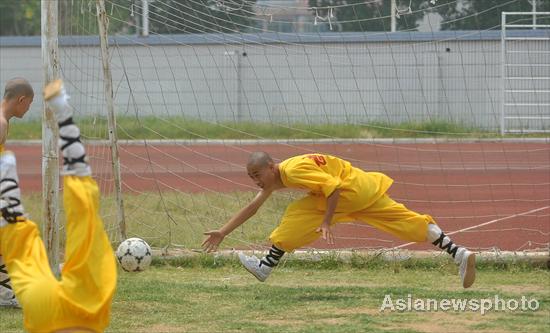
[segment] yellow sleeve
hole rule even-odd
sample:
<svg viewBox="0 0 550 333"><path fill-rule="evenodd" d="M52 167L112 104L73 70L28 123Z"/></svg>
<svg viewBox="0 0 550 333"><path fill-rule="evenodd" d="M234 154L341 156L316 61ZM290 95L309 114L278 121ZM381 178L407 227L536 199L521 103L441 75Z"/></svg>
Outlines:
<svg viewBox="0 0 550 333"><path fill-rule="evenodd" d="M291 166L287 172L287 178L290 183L306 188L314 192L324 193L323 194L326 198L337 188L341 186L341 180L327 173L310 160L304 158L303 162L299 163L292 167Z"/></svg>

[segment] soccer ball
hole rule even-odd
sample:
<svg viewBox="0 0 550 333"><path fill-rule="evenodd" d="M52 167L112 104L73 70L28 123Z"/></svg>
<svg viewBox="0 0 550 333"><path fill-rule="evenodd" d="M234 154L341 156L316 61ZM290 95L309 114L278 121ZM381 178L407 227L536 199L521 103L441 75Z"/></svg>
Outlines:
<svg viewBox="0 0 550 333"><path fill-rule="evenodd" d="M143 240L139 238L130 238L124 241L117 247L116 256L119 263L123 270L130 272L137 272L142 271L148 268L152 259L152 254L150 246Z"/></svg>

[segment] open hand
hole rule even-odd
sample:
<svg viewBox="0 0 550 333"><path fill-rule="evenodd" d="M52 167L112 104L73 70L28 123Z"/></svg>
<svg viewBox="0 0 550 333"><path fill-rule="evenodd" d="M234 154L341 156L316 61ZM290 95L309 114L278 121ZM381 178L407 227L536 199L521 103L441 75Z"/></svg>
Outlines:
<svg viewBox="0 0 550 333"><path fill-rule="evenodd" d="M321 232L322 234L322 238L327 241L328 244L333 245L334 243L334 237L331 230L330 226L331 225L327 223L323 223L319 228L317 228L316 232Z"/></svg>
<svg viewBox="0 0 550 333"><path fill-rule="evenodd" d="M223 233L218 230L212 230L202 233L207 236L209 236L203 241L202 246L202 247L205 252L212 252L216 251L219 245L223 240L225 236Z"/></svg>

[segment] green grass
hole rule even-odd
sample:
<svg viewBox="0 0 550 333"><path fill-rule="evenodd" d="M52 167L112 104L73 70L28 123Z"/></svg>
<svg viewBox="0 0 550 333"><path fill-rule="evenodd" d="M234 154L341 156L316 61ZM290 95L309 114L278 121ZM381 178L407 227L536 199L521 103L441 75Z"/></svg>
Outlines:
<svg viewBox="0 0 550 333"><path fill-rule="evenodd" d="M390 263L377 257L354 253L343 261L337 253L329 253L312 260L287 255L267 283L261 284L248 274L232 256L196 254L163 259L157 257L148 271L138 274L119 272L118 286L113 305L111 332L410 332L546 332L550 313L550 272L539 265L509 261L478 263L478 278L472 290L461 289L456 266L446 257L419 259ZM162 198L152 193L125 196L125 205L131 234L145 238L156 247L164 245L169 241L196 249L202 238L202 231L221 225L234 212L253 196L253 192L237 192L228 194L207 194L164 193ZM537 299L541 306L537 312L490 312L482 316L479 312L378 312L387 293L394 298L406 298L409 294L416 299L489 298L519 299L523 296ZM269 200L259 213L224 244L225 248L251 243L256 244L264 242L292 195L284 193ZM22 315L20 310L0 309L0 332L22 332ZM40 193L24 196L25 206L30 215L39 217L41 206ZM107 224L113 225L113 197L105 194L102 198L102 214ZM165 209L163 214L151 214L160 208Z"/></svg>
<svg viewBox="0 0 550 333"><path fill-rule="evenodd" d="M282 123L234 122L224 122L216 123L181 117L155 117L147 116L139 118L125 116L117 117L118 138L122 140L156 139L160 140L181 139L187 140L204 139L239 139L243 140L252 139L281 139L285 140L302 139L335 139L406 138L430 138L437 137L455 139L499 138L503 136L499 133L462 124L439 120L393 124L378 122L373 122L361 124L318 124L298 123L286 124ZM15 120L10 123L10 140L40 140L42 127L39 119L21 121ZM77 119L84 138L92 140L108 139L108 130L106 118L88 117ZM548 133L521 133L517 134L505 134L505 138L542 137L548 137Z"/></svg>
<svg viewBox="0 0 550 333"><path fill-rule="evenodd" d="M257 194L253 191L238 191L229 193L207 193L163 192L161 197L158 193L148 192L137 194L124 193L124 207L126 219L127 236L144 238L154 249L167 248L171 251L181 253L180 248L196 250L201 248L201 244L204 239L203 232L220 227ZM271 232L278 224L288 204L303 194L295 192L276 192L252 218L229 235L220 246L220 250L241 249L262 249L269 244L268 239ZM114 247L118 246L120 239L116 217L115 200L113 194L103 194L100 198L100 213ZM22 200L28 216L41 227L42 223L41 218L42 204L41 193L23 194ZM540 263L529 262L520 257L505 259L480 264L498 269L521 269L525 265L530 266ZM438 269L449 264L447 256L443 256L442 260L410 260L404 263L403 267ZM353 268L378 268L380 262L369 257L353 256L348 259ZM329 269L339 269L343 261L336 255L330 254L322 258L323 265L313 262L316 268L325 266ZM65 223L63 211L59 214L62 233L60 237L62 249L65 241L63 232ZM312 264L307 260L298 264L301 268ZM185 266L192 262L186 261ZM387 247L400 244L396 243ZM382 262L382 267L387 264Z"/></svg>
<svg viewBox="0 0 550 333"><path fill-rule="evenodd" d="M224 265L213 265L213 259L200 258L180 265L158 261L148 271L137 274L120 272L113 307L111 325L107 332L359 332L546 332L550 313L550 291L547 285L550 275L548 270L528 268L517 271L507 269L481 268L476 283L472 289L462 290L456 271L443 268L403 268L398 270L388 265L372 266L367 269L346 265L331 269L313 265L306 267L282 263L266 283L259 283L233 260L228 259ZM539 300L540 308L536 311L490 312L482 316L479 312L379 312L385 294L391 294L392 299L412 297L416 299L440 299L459 298L475 299L490 298L519 299L523 296ZM21 332L22 319L21 310L1 309L0 314L0 332Z"/></svg>
<svg viewBox="0 0 550 333"><path fill-rule="evenodd" d="M269 123L233 122L214 123L180 117L144 117L140 118L130 117L117 117L118 139L266 139L312 139L335 138L412 138L435 137L466 138L495 137L499 135L488 131L483 131L467 126L437 120L418 123L406 123L391 125L376 122L367 124L356 125L346 124L318 124L296 123L291 124ZM10 139L17 140L41 139L41 125L40 120L13 121L10 128ZM88 118L77 119L84 137L91 139L108 139L106 118Z"/></svg>
<svg viewBox="0 0 550 333"><path fill-rule="evenodd" d="M230 219L231 215L247 204L254 196L256 192L206 193L163 192L162 196L154 192L148 192L137 195L128 193L124 195L124 205L128 235L144 238L152 247L163 247L169 244L175 244L182 245L187 248L200 248L204 231L217 228ZM265 203L260 212L244 225L236 230L223 243L224 248L238 247L242 248L251 243L256 244L265 243L272 229L276 227L286 207L296 194L278 193ZM100 199L100 213L113 242L117 240L117 228L115 199L113 195L103 194ZM22 200L25 206L25 210L33 221L41 225L41 214L42 206L41 193L32 193L23 196ZM64 213L60 217L60 224L64 226Z"/></svg>

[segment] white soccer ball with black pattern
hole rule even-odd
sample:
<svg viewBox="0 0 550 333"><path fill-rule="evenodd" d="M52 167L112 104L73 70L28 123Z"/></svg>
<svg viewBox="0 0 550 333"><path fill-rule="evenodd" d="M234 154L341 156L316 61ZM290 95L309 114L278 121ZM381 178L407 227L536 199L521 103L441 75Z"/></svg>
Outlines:
<svg viewBox="0 0 550 333"><path fill-rule="evenodd" d="M152 252L150 246L143 240L139 238L130 238L123 241L117 248L116 255L119 263L123 270L130 272L137 272L142 271L148 268L152 260Z"/></svg>

